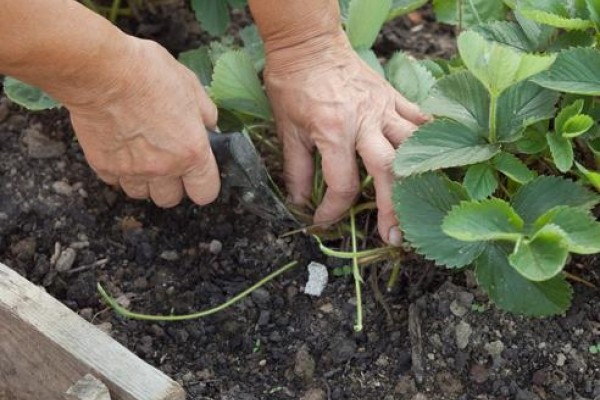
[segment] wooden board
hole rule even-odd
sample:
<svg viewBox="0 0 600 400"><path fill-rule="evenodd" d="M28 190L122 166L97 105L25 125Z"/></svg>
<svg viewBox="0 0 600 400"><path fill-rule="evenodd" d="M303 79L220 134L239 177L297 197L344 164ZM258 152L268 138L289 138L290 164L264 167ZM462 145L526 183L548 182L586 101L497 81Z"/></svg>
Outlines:
<svg viewBox="0 0 600 400"><path fill-rule="evenodd" d="M90 373L100 379L110 390L112 400L185 400L185 394L181 386L159 371L140 359L106 334L87 322L43 290L25 279L0 262L0 400L65 400L64 393L85 374Z"/></svg>

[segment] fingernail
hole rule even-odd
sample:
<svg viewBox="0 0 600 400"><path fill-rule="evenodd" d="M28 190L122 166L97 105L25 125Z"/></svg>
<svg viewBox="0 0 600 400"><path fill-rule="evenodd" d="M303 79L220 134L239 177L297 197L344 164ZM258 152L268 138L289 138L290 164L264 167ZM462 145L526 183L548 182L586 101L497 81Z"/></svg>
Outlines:
<svg viewBox="0 0 600 400"><path fill-rule="evenodd" d="M400 247L402 244L402 235L398 227L396 226L395 226L390 229L389 234L389 243L393 246Z"/></svg>

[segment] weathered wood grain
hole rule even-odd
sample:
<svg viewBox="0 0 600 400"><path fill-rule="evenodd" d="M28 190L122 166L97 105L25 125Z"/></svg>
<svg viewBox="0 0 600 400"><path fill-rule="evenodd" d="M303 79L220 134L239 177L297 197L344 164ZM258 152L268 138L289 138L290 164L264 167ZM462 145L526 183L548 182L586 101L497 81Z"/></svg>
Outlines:
<svg viewBox="0 0 600 400"><path fill-rule="evenodd" d="M175 382L150 365L144 362L106 334L84 320L48 294L42 289L34 285L0 262L0 400L64 400L66 391L87 373L91 373L103 381L110 390L113 400L182 400L186 397L183 389Z"/></svg>

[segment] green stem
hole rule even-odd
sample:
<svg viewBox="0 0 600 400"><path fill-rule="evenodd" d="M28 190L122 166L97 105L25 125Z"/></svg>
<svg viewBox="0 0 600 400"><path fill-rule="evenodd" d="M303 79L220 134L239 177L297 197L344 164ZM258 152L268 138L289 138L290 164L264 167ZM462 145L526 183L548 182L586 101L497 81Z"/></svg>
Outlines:
<svg viewBox="0 0 600 400"><path fill-rule="evenodd" d="M95 12L98 13L98 8L94 1L92 0L82 0L83 5Z"/></svg>
<svg viewBox="0 0 600 400"><path fill-rule="evenodd" d="M125 317L139 320L156 321L179 321L202 318L214 314L227 308L247 296L251 293L276 277L297 265L298 261L293 261L268 275L249 288L223 303L215 307L205 310L190 314L182 315L151 315L132 312L119 305L117 301L108 294L102 286L98 282L97 288L103 300L119 314Z"/></svg>
<svg viewBox="0 0 600 400"><path fill-rule="evenodd" d="M325 255L337 258L344 259L357 259L377 255L387 254L395 250L395 247L389 246L378 248L360 251L352 250L354 251L349 252L337 250L332 249L324 245L321 240L317 235L312 235L318 243L320 249ZM350 229L353 237L356 238L356 231L355 227L352 223L352 219L354 218L354 213L352 210L350 214L351 218L351 224Z"/></svg>
<svg viewBox="0 0 600 400"><path fill-rule="evenodd" d="M401 267L401 258L399 257L393 262L392 266L392 270L386 286L386 288L388 292L392 291L400 275Z"/></svg>
<svg viewBox="0 0 600 400"><path fill-rule="evenodd" d="M497 106L498 96L492 92L490 97L491 97L489 113L490 113L489 118L489 143L496 143L497 138L496 137L496 128Z"/></svg>
<svg viewBox="0 0 600 400"><path fill-rule="evenodd" d="M367 175L363 180L361 183L360 188L360 190L361 192L365 190L368 186L372 184L373 180L373 178L371 175Z"/></svg>
<svg viewBox="0 0 600 400"><path fill-rule="evenodd" d="M354 280L355 284L356 298L356 323L353 329L357 332L361 332L363 329L362 298L361 285L363 282L360 272L357 254L357 250L356 229L354 208L352 207L350 210L351 238L352 240L352 252L354 253L354 257L352 259L352 267Z"/></svg>
<svg viewBox="0 0 600 400"><path fill-rule="evenodd" d="M116 23L116 22L119 12L121 4L121 0L113 0L113 1L108 18L113 24Z"/></svg>

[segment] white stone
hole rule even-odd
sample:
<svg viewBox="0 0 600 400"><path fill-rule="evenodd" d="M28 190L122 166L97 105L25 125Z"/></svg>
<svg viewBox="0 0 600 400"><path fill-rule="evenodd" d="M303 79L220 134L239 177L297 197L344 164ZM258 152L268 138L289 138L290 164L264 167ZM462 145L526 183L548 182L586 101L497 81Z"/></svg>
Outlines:
<svg viewBox="0 0 600 400"><path fill-rule="evenodd" d="M304 293L308 295L315 296L319 297L322 293L328 282L328 274L327 267L319 263L313 261L307 267L309 275L308 280L305 286Z"/></svg>
<svg viewBox="0 0 600 400"><path fill-rule="evenodd" d="M75 249L71 248L65 248L60 254L56 263L55 269L59 272L64 272L69 271L72 267L75 261L77 254Z"/></svg>

